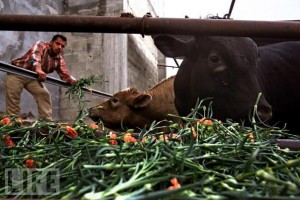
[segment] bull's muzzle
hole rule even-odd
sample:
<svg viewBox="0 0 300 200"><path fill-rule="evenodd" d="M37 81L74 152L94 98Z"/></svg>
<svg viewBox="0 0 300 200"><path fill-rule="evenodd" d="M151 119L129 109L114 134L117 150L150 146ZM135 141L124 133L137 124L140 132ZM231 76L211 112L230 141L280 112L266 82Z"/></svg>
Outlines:
<svg viewBox="0 0 300 200"><path fill-rule="evenodd" d="M257 114L260 120L264 122L270 121L272 118L272 109L270 105L267 105L263 106L258 106L257 110Z"/></svg>

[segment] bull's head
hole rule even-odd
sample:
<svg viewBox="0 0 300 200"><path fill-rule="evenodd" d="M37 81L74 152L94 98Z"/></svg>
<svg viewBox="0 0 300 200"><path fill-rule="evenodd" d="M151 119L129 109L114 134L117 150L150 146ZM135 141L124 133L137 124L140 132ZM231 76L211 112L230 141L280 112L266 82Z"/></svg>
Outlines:
<svg viewBox="0 0 300 200"><path fill-rule="evenodd" d="M173 36L163 35L154 37L155 44L162 53L168 57L183 57L183 61L175 78L174 86L175 94L175 105L180 115L187 115L195 105L198 99L212 98L212 108L214 112L214 117L223 120L227 118L236 119L248 119L249 114L257 103L257 113L260 119L264 121L270 119L272 114L271 107L262 94L257 101L258 95L262 92L256 76L257 66L257 46L251 39L238 37L194 37L187 40Z"/></svg>

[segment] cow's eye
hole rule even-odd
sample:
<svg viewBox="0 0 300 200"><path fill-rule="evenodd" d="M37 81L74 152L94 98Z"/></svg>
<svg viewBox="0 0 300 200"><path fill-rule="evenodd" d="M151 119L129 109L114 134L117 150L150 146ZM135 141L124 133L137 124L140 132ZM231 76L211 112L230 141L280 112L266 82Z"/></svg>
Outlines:
<svg viewBox="0 0 300 200"><path fill-rule="evenodd" d="M119 101L117 98L113 97L112 96L111 103L113 104L117 104Z"/></svg>
<svg viewBox="0 0 300 200"><path fill-rule="evenodd" d="M213 55L209 57L209 61L213 63L214 64L215 64L219 63L220 59L219 56Z"/></svg>

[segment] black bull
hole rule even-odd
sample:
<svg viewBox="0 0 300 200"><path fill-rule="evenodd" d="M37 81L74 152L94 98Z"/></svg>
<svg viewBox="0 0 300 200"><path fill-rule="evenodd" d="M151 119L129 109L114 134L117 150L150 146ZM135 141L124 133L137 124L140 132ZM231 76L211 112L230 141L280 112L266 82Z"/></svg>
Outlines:
<svg viewBox="0 0 300 200"><path fill-rule="evenodd" d="M257 47L256 43L249 38L239 37L204 37L200 36L187 40L182 40L175 36L163 35L159 35L154 37L155 44L162 53L169 57L182 57L183 61L175 78L174 86L175 94L175 105L180 115L187 115L195 105L198 99L212 98L213 117L222 120L229 118L235 120L249 120L249 114L253 109L259 93L262 93L257 106L258 115L261 120L269 122L269 124L282 127L287 123L287 129L294 131L295 134L300 134L300 123L298 122L300 111L300 42L285 42Z"/></svg>

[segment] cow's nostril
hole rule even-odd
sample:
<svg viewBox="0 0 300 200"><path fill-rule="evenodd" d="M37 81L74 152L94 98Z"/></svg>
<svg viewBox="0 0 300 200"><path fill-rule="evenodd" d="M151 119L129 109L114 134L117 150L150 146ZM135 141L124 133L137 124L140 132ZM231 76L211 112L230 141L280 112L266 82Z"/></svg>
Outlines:
<svg viewBox="0 0 300 200"><path fill-rule="evenodd" d="M265 122L271 120L272 116L272 108L268 106L261 106L259 107L258 108L257 113L261 121Z"/></svg>

